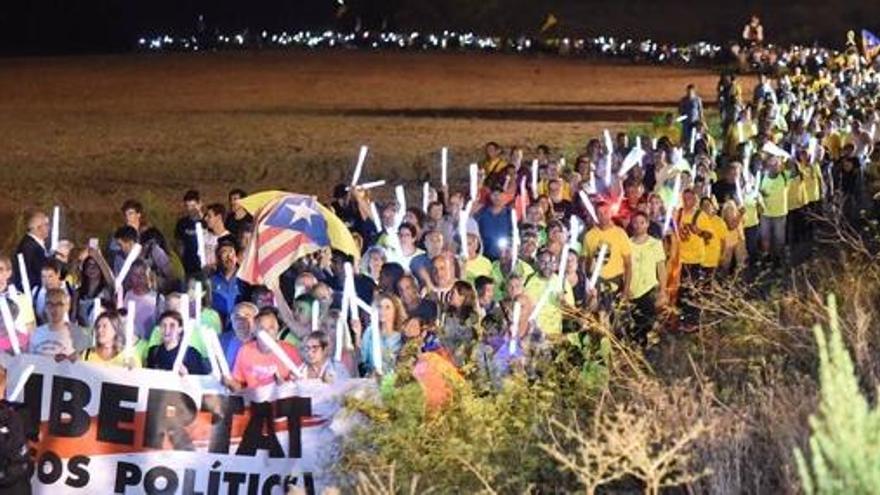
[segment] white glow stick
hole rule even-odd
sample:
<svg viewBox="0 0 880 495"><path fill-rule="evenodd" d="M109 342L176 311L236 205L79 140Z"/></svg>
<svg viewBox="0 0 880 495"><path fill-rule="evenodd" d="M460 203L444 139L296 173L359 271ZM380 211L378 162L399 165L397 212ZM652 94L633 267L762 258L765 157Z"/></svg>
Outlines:
<svg viewBox="0 0 880 495"><path fill-rule="evenodd" d="M398 210L395 219L395 223L394 230L396 231L402 222L404 217L406 213L407 206L406 201L405 190L402 185L395 186L395 195L398 206Z"/></svg>
<svg viewBox="0 0 880 495"><path fill-rule="evenodd" d="M787 160L791 159L791 155L786 151L771 141L768 141L763 144L762 151L771 155L783 158Z"/></svg>
<svg viewBox="0 0 880 495"><path fill-rule="evenodd" d="M815 163L817 158L817 150L818 152L817 140L815 136L811 136L809 140L808 147L808 154L810 158L810 163Z"/></svg>
<svg viewBox="0 0 880 495"><path fill-rule="evenodd" d="M609 129L604 129L603 133L606 149L607 154L609 155L613 154L614 149L613 144L610 133Z"/></svg>
<svg viewBox="0 0 880 495"><path fill-rule="evenodd" d="M312 331L317 331L319 328L320 318L319 320L320 310L320 302L316 299L312 301L311 308L311 327Z"/></svg>
<svg viewBox="0 0 880 495"><path fill-rule="evenodd" d="M736 125L738 138L738 143L742 143L745 141L744 134L744 125L742 121L738 121Z"/></svg>
<svg viewBox="0 0 880 495"><path fill-rule="evenodd" d="M478 189L478 166L475 162L469 165L470 185L470 198L476 200L479 192Z"/></svg>
<svg viewBox="0 0 880 495"><path fill-rule="evenodd" d="M694 155L695 151L695 147L697 135L697 131L691 131L690 136L689 149L690 155Z"/></svg>
<svg viewBox="0 0 880 495"><path fill-rule="evenodd" d="M520 243L520 237L517 218L516 210L512 208L511 211L512 236L511 253L511 273L514 273L518 259L518 254Z"/></svg>
<svg viewBox="0 0 880 495"><path fill-rule="evenodd" d="M738 202L740 206L744 205L744 199L742 186L741 182L741 178L742 177L738 176L735 181L736 191L737 202Z"/></svg>
<svg viewBox="0 0 880 495"><path fill-rule="evenodd" d="M676 117L676 122L680 123L685 121L688 117L685 115L680 115L677 119Z"/></svg>
<svg viewBox="0 0 880 495"><path fill-rule="evenodd" d="M220 367L216 355L207 335L211 330L205 327L199 327L198 329L205 346L210 367L210 373L213 378L219 381L221 378Z"/></svg>
<svg viewBox="0 0 880 495"><path fill-rule="evenodd" d="M56 205L53 209L52 222L50 242L50 252L56 252L59 246L60 232L60 207Z"/></svg>
<svg viewBox="0 0 880 495"><path fill-rule="evenodd" d="M381 232L383 230L383 226L382 221L377 208L376 203L371 201L370 204L370 208L372 220L376 228L377 232Z"/></svg>
<svg viewBox="0 0 880 495"><path fill-rule="evenodd" d="M565 278L565 274L567 265L567 261L570 253L570 248L567 246L563 246L560 256L557 276L559 281L560 287L564 286Z"/></svg>
<svg viewBox="0 0 880 495"><path fill-rule="evenodd" d="M604 182L607 188L611 185L612 173L612 155L609 153L605 158L606 165L604 173Z"/></svg>
<svg viewBox="0 0 880 495"><path fill-rule="evenodd" d="M28 301L31 301L32 295L32 289L26 264L24 259L23 254L19 253L17 257L19 269L19 273L23 291L25 294Z"/></svg>
<svg viewBox="0 0 880 495"><path fill-rule="evenodd" d="M525 199L527 194L526 185L526 177L522 177L519 187L519 194L521 198Z"/></svg>
<svg viewBox="0 0 880 495"><path fill-rule="evenodd" d="M204 229L200 221L195 222L195 230L197 246L197 254L200 262L200 266L203 267L206 265L205 236Z"/></svg>
<svg viewBox="0 0 880 495"><path fill-rule="evenodd" d="M364 163L368 152L368 148L366 145L362 145L360 148L359 154L351 184L351 186L356 186L360 178Z"/></svg>
<svg viewBox="0 0 880 495"><path fill-rule="evenodd" d="M183 325L182 332L176 356L171 371L178 372L183 364L183 361L191 339L191 327L189 307L190 301L188 294L182 294L180 297L180 313L182 317Z"/></svg>
<svg viewBox="0 0 880 495"><path fill-rule="evenodd" d="M220 374L224 377L229 378L231 377L231 371L216 333L207 326L203 326L201 329L203 340L206 342L209 352L213 354L215 360L219 367Z"/></svg>
<svg viewBox="0 0 880 495"><path fill-rule="evenodd" d="M430 200L430 186L428 182L424 182L422 190L422 208L423 212L427 213Z"/></svg>
<svg viewBox="0 0 880 495"><path fill-rule="evenodd" d="M8 338L10 342L12 349L14 355L19 355L21 353L21 349L15 324L8 302L5 296L0 296L0 314L2 317Z"/></svg>
<svg viewBox="0 0 880 495"><path fill-rule="evenodd" d="M344 269L345 276L343 290L344 295L347 294L349 306L351 313L350 317L354 320L359 320L359 316L356 310L353 309L352 302L357 298L355 290L354 275L353 265L349 262L345 262Z"/></svg>
<svg viewBox="0 0 880 495"><path fill-rule="evenodd" d="M652 138L652 150L657 150L658 138L654 137L656 138Z"/></svg>
<svg viewBox="0 0 880 495"><path fill-rule="evenodd" d="M529 317L528 321L535 321L543 307L547 302L551 293L555 292L549 289L549 287L543 291L531 313Z"/></svg>
<svg viewBox="0 0 880 495"><path fill-rule="evenodd" d="M275 338L270 335L264 330L257 331L257 337L263 344L266 348L270 350L285 367L299 378L304 378L305 375L301 367L297 366L284 351Z"/></svg>
<svg viewBox="0 0 880 495"><path fill-rule="evenodd" d="M22 372L13 388L11 393L7 397L7 402L17 402L19 397L22 393L25 386L30 377L35 371L35 365L29 364Z"/></svg>
<svg viewBox="0 0 880 495"><path fill-rule="evenodd" d="M520 302L516 301L513 308L512 321L510 330L509 351L510 356L515 353L517 349L517 344L519 337L519 324L521 317L521 312L522 310Z"/></svg>
<svg viewBox="0 0 880 495"><path fill-rule="evenodd" d="M441 150L441 186L448 186L447 180L448 168L448 148L444 146Z"/></svg>
<svg viewBox="0 0 880 495"><path fill-rule="evenodd" d="M590 286L595 289L597 285L599 277L607 255L608 245L604 242L600 247L595 264L589 280Z"/></svg>
<svg viewBox="0 0 880 495"><path fill-rule="evenodd" d="M580 191L579 196L595 225L599 224L595 209L585 191Z"/></svg>
<svg viewBox="0 0 880 495"><path fill-rule="evenodd" d="M202 282L198 281L194 281L194 309L195 307L194 318L198 327L201 323L202 309L203 304L204 292Z"/></svg>
<svg viewBox="0 0 880 495"><path fill-rule="evenodd" d="M640 163L645 153L639 146L636 146L627 154L623 161L620 169L618 173L619 178L625 177L628 172L638 164Z"/></svg>
<svg viewBox="0 0 880 495"><path fill-rule="evenodd" d="M468 250L467 227L470 211L473 205L473 200L470 200L464 210L461 211L459 215L459 233L461 240L461 254L464 260L468 260Z"/></svg>
<svg viewBox="0 0 880 495"><path fill-rule="evenodd" d="M538 171L539 167L537 159L533 159L531 166L531 185L532 193L533 197L537 197L538 193Z"/></svg>
<svg viewBox="0 0 880 495"><path fill-rule="evenodd" d="M132 359L134 355L134 339L135 341L134 328L136 306L134 301L129 301L127 304L127 309L124 332L124 356L126 360Z"/></svg>
<svg viewBox="0 0 880 495"><path fill-rule="evenodd" d="M98 318L103 310L101 302L101 299L96 297L93 302L92 313L90 319L91 325L94 327Z"/></svg>
<svg viewBox="0 0 880 495"><path fill-rule="evenodd" d="M355 188L359 190L366 190L375 188L380 187L386 185L387 181L383 179L382 180L378 180L360 184L356 186L348 186L347 189L348 190Z"/></svg>
<svg viewBox="0 0 880 495"><path fill-rule="evenodd" d="M372 329L371 350L372 359L376 373L380 375L383 374L382 351L381 333L378 315L378 311L372 308L371 313L371 319L370 324Z"/></svg>
<svg viewBox="0 0 880 495"><path fill-rule="evenodd" d="M666 211L663 227L662 233L665 235L668 231L670 226L672 215L673 210L677 207L679 201L679 197L681 185L681 176L680 174L676 176L675 181L673 187L673 195L672 193L670 204Z"/></svg>

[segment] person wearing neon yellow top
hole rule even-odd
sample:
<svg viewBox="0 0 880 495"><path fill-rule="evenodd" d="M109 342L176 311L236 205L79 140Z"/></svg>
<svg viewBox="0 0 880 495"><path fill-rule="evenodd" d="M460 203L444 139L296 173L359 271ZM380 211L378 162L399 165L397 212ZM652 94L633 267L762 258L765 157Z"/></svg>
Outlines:
<svg viewBox="0 0 880 495"><path fill-rule="evenodd" d="M545 248L537 254L538 270L526 279L524 286L524 292L529 298L533 305L537 305L544 294L549 293L543 297L546 301L536 317L536 325L546 336L557 336L562 334L562 305L574 306L574 297L572 288L569 283L564 283L561 295L557 271L559 262L554 254ZM530 315L522 315L522 319L527 319Z"/></svg>
<svg viewBox="0 0 880 495"><path fill-rule="evenodd" d="M492 267L492 262L487 258L481 254L480 236L470 231L467 235L468 243L468 257L464 264L464 279L472 284L478 276L484 276L491 277Z"/></svg>
<svg viewBox="0 0 880 495"><path fill-rule="evenodd" d="M631 240L632 264L632 278L630 299L633 305L633 327L632 338L638 343L643 346L647 344L647 335L653 326L656 318L656 308L664 306L666 302L666 256L662 242L658 239L649 235L648 230L650 223L645 213L638 211L632 215L631 222L634 234Z"/></svg>
<svg viewBox="0 0 880 495"><path fill-rule="evenodd" d="M705 214L698 208L696 193L691 189L686 189L682 195L682 206L677 215L677 222L680 240L679 245L679 256L681 263L681 288L679 293L683 330L688 331L693 331L699 322L699 310L690 302L696 293L695 289L700 285L703 279L703 271L702 264L705 254L706 244L712 235L710 222Z"/></svg>
<svg viewBox="0 0 880 495"><path fill-rule="evenodd" d="M519 257L516 262L516 266L511 270L512 266L512 256L511 247L506 247L501 250L501 254L500 258L492 263L491 277L495 284L494 298L497 302L507 298L507 287L510 276L514 275L523 280L530 276L535 271L529 264Z"/></svg>
<svg viewBox="0 0 880 495"><path fill-rule="evenodd" d="M703 197L700 202L700 209L707 220L707 231L711 234L705 243L704 255L701 264L707 275L707 278L711 276L719 266L721 262L722 256L726 248L726 239L728 230L724 220L718 215L716 205L711 197Z"/></svg>
<svg viewBox="0 0 880 495"><path fill-rule="evenodd" d="M782 170L782 165L778 157L770 157L765 163L766 174L762 179L758 189L763 201L760 224L760 231L762 250L766 254L776 257L778 262L785 249L787 216L788 212L788 189L789 177L787 173Z"/></svg>
<svg viewBox="0 0 880 495"><path fill-rule="evenodd" d="M632 275L631 256L631 245L625 230L613 223L611 207L608 203L600 201L595 208L598 224L589 230L585 236L582 246L582 254L587 257L588 265L588 273L592 273L597 257L602 245L606 245L606 256L599 275L600 286L598 291L614 296L608 292L629 295Z"/></svg>
<svg viewBox="0 0 880 495"><path fill-rule="evenodd" d="M796 158L790 162L791 174L791 178L788 183L788 210L787 220L788 242L793 245L807 241L806 230L807 211L806 206L806 184L804 178L808 165L807 161L808 159L805 150L799 149L796 153Z"/></svg>
<svg viewBox="0 0 880 495"><path fill-rule="evenodd" d="M125 366L131 368L138 368L143 365L137 349L133 346L131 355L127 356L125 350L125 339L123 323L116 311L102 313L95 322L96 345L86 350L82 357L85 362L106 366ZM144 340L137 343L144 347Z"/></svg>

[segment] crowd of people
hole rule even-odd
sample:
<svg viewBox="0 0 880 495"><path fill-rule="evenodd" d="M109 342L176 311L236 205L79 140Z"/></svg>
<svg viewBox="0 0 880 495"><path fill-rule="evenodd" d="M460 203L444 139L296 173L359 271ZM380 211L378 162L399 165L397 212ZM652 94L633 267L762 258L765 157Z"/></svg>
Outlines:
<svg viewBox="0 0 880 495"><path fill-rule="evenodd" d="M26 217L27 233L13 254L0 256L0 294L9 310L0 334L0 349L108 366L144 367L184 374L219 374L221 365L211 349L219 349L229 369L217 377L232 391L303 378L331 383L354 377L389 376L437 356L461 377L489 388L499 386L506 375L532 369L535 363L552 357L556 344L586 330L590 321L603 321L616 337L643 349L666 332L697 332L704 322L695 301L709 284L724 284L744 271L788 267L793 250L813 249L816 215L836 210L857 232L876 211L880 192L880 150L876 150L878 72L855 55L832 64L796 64L783 76L762 74L750 95L734 75L724 74L718 84L719 125L711 125L697 88L688 86L677 110L643 134L611 133L587 141L576 157L561 156L545 144L532 149L489 142L467 189L456 189L445 183L426 188L422 207L401 208L401 200L379 202L372 198L373 189L355 184L335 186L329 206L348 228L359 248L359 257L326 247L296 260L272 286L248 285L237 276L247 250L257 248L260 223L240 204L248 193L234 188L223 203L204 203L198 191L187 191L182 198L183 214L169 238L152 224L136 198L121 204L118 227L109 240L79 248L51 233L49 214L33 210ZM359 304L344 304L349 283Z"/></svg>

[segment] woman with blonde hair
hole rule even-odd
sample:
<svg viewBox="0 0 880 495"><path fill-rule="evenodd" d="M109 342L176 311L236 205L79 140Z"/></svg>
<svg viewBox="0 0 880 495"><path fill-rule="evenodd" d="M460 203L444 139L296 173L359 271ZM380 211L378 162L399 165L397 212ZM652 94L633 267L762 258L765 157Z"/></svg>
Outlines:
<svg viewBox="0 0 880 495"><path fill-rule="evenodd" d="M94 347L87 349L83 356L83 361L106 366L126 366L130 368L141 367L141 363L138 351L134 349L130 358L126 356L124 351L125 343L125 337L122 319L116 311L109 311L101 314L94 323L95 343Z"/></svg>

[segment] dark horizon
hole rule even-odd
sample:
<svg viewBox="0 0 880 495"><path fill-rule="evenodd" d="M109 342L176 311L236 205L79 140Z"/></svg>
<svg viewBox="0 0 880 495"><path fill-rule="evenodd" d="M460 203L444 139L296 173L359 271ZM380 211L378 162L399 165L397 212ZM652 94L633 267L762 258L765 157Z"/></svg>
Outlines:
<svg viewBox="0 0 880 495"><path fill-rule="evenodd" d="M226 34L243 30L280 32L304 29L328 29L349 30L358 22L365 29L440 31L444 29L471 30L479 33L505 35L536 34L548 13L554 13L560 22L547 34L582 36L608 35L640 38L649 37L662 42L688 42L703 40L724 43L737 39L742 26L752 12L761 15L769 42L819 44L837 47L843 46L847 29L873 28L865 20L880 18L880 3L870 5L855 1L832 2L812 0L785 3L733 0L722 5L694 5L688 0L626 0L618 2L555 0L540 2L525 0L346 0L346 12L339 17L337 0L258 0L251 2L228 0L158 0L137 3L121 0L90 0L86 2L67 2L59 0L35 0L26 2L10 2L0 7L0 55L36 55L92 53L122 53L134 50L138 37L158 34L189 35L199 31L198 17L204 15L203 32L212 35L215 30Z"/></svg>

